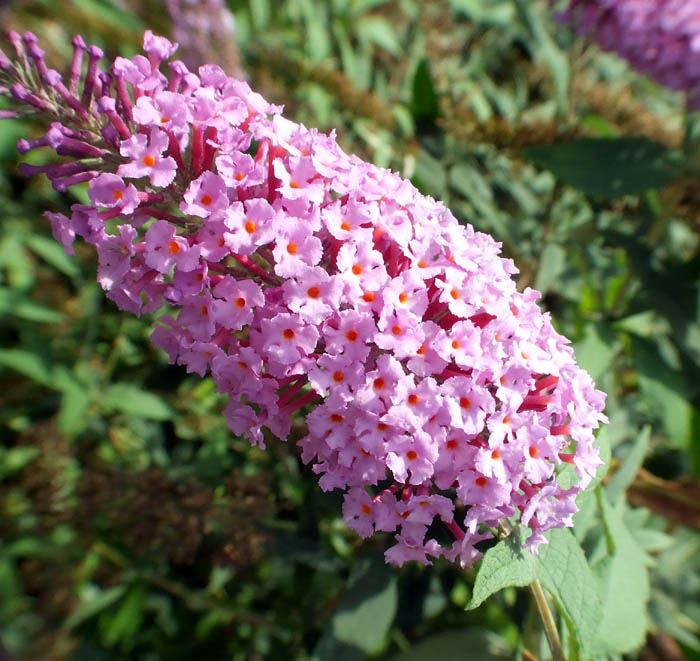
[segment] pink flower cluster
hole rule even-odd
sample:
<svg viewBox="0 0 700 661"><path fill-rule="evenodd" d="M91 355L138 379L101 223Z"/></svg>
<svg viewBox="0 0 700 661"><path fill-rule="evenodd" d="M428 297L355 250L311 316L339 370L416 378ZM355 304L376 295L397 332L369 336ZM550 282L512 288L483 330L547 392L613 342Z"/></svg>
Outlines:
<svg viewBox="0 0 700 661"><path fill-rule="evenodd" d="M26 173L46 172L58 190L87 181L90 205L73 205L71 215L48 213L55 236L70 254L77 235L97 248L99 283L119 307L137 315L169 305L170 313L160 318L151 339L177 363L202 376L209 372L229 401L224 412L231 430L264 448L263 427L284 441L294 412L305 411L308 434L301 442L302 457L320 477L320 488L345 490L343 518L363 538L377 531L395 532L395 543L385 555L395 565L442 556L470 567L481 554L474 544L489 538L502 519L515 516L533 531L528 541L535 550L547 529L572 525L576 494L589 484L601 462L592 435L603 416L604 396L574 361L572 349L536 305L536 291L517 292L511 275L517 271L492 238L458 222L442 204L422 194L396 174L344 154L333 138L285 119L246 84L228 77L218 66L203 66L195 76L179 61L169 62L169 78L159 70L176 46L146 32L143 56L115 59L108 72L98 70L99 53L92 47L80 97L77 73L85 45L77 38L69 85L46 67L33 35L13 36L17 63L0 54L0 68L10 94L19 102L60 118L41 139L20 142L21 152L47 145L68 160L40 168L23 166Z"/></svg>
<svg viewBox="0 0 700 661"><path fill-rule="evenodd" d="M603 49L614 52L627 61L637 70L648 75L661 84L673 89L688 92L688 105L693 108L700 108L700 3L696 0L570 0L569 7L561 14L564 19L576 25L579 34L591 33Z"/></svg>

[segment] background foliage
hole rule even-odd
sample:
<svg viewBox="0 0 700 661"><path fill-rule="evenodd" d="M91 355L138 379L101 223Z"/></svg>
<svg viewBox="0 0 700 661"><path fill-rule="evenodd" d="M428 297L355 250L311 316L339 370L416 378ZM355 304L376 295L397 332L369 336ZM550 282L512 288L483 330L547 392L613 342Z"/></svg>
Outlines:
<svg viewBox="0 0 700 661"><path fill-rule="evenodd" d="M94 283L95 259L87 247L73 260L52 240L43 209L64 210L85 193L60 198L44 180L23 180L17 173L16 139L41 130L28 122L3 122L0 132L0 599L0 657L36 659L310 659L314 660L548 658L536 612L525 590L515 590L536 573L559 605L570 658L700 659L700 416L700 280L698 172L700 149L698 117L683 113L683 99L630 72L620 61L574 39L569 29L556 23L545 0L242 0L228 3L236 17L237 39L221 65L245 73L251 85L297 120L324 130L336 129L344 149L401 172L425 192L443 200L459 218L495 235L520 268L519 285L538 288L558 330L573 340L579 361L608 394L609 425L598 436L612 470L596 490L580 496L574 538L566 532L537 558L521 557L511 539L489 550L480 571L461 572L444 562L397 571L384 565L382 537L363 542L341 524L339 494L321 493L293 444L270 443L266 454L231 436L220 413L222 399L211 384L170 365L149 343L149 322L118 313ZM143 29L171 30L159 0L63 0L60 15L50 0L19 0L0 8L1 24L38 33L60 69L69 58L71 34L78 32L113 56L137 51ZM301 419L292 436L304 433Z"/></svg>

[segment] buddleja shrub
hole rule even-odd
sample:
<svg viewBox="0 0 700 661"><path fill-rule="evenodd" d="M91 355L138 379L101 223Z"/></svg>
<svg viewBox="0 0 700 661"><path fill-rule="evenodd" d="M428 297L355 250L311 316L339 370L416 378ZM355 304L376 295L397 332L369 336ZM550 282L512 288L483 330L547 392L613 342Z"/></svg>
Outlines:
<svg viewBox="0 0 700 661"><path fill-rule="evenodd" d="M77 237L96 247L99 283L116 306L137 316L169 308L156 322L151 340L190 373L210 374L229 402L224 412L231 431L264 448L264 428L283 441L289 435L292 416L304 412L309 433L300 442L303 460L320 476L319 487L344 491L343 519L364 538L380 530L396 534L385 560L396 565L442 556L467 568L482 556L479 544L518 525L517 533L491 550L477 581L473 606L504 585L527 585L539 575L573 624L574 650L594 639L597 599L584 556L571 535L560 530L548 539L546 531L572 526L576 495L589 486L602 462L592 434L604 417L604 396L576 364L569 345L537 306L537 291L518 292L511 277L517 270L492 238L458 222L442 204L419 193L406 179L341 152L334 138L289 121L245 83L228 77L217 65L204 66L194 75L182 62L170 60L177 46L147 31L142 56L115 59L108 69L101 68L102 51L77 37L67 81L47 66L34 34L10 35L17 57L0 56L3 85L18 107L2 115L7 118L29 110L53 121L43 138L18 143L22 153L47 146L64 159L44 166L21 165L24 175L46 174L59 192L88 181L89 205L74 204L70 216L47 212L54 234L70 255Z"/></svg>

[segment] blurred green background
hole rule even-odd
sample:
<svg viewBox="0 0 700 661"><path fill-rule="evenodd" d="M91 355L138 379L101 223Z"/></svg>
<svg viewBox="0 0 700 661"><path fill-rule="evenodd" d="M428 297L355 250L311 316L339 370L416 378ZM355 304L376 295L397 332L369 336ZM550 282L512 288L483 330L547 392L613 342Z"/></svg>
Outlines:
<svg viewBox="0 0 700 661"><path fill-rule="evenodd" d="M684 111L682 98L629 71L624 63L573 37L569 28L556 22L547 0L252 0L227 3L235 18L235 37L184 53L192 61L216 58L229 72L237 72L292 119L326 131L336 128L342 148L408 176L422 191L444 201L458 218L494 235L519 268L518 286L538 288L558 330L573 340L579 361L608 395L609 424L599 434L612 471L597 494L582 495L575 532L595 570L612 525L628 540L622 565L612 569L602 613L619 641L601 659L700 659L700 416L699 192L700 123ZM341 523L339 493L322 493L293 443L271 443L264 453L229 434L214 385L171 365L149 342L151 321L119 313L95 283L95 258L83 245L73 260L53 240L43 210L65 211L85 190L59 197L44 179L24 180L17 172L16 139L41 135L41 125L25 120L0 124L0 658L107 660L266 659L363 660L549 658L534 608L525 592L507 588L476 611L465 611L475 576L441 561L430 567L389 568L382 561L387 539L361 540ZM65 70L75 32L113 56L137 53L144 28L171 35L173 27L160 0L19 1L0 4L0 25L37 32L54 66ZM601 497L615 509L607 516ZM304 433L299 419L293 438Z"/></svg>

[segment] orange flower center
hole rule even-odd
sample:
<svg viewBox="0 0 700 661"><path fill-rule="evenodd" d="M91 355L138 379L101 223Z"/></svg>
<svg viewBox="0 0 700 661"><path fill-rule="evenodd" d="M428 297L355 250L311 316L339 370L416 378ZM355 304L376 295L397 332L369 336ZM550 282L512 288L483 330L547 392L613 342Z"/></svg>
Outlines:
<svg viewBox="0 0 700 661"><path fill-rule="evenodd" d="M147 155L149 156L145 156L142 160L143 165L147 167L153 167L155 164L155 159L153 156Z"/></svg>
<svg viewBox="0 0 700 661"><path fill-rule="evenodd" d="M296 255L298 250L298 248L297 244L293 243L289 243L286 249L289 255Z"/></svg>
<svg viewBox="0 0 700 661"><path fill-rule="evenodd" d="M255 223L251 221L247 221L244 226L245 231L250 234L252 234L256 231L257 227Z"/></svg>
<svg viewBox="0 0 700 661"><path fill-rule="evenodd" d="M295 336L295 332L291 329L284 329L282 333L283 338L288 340L292 340Z"/></svg>
<svg viewBox="0 0 700 661"><path fill-rule="evenodd" d="M414 406L418 404L420 400L419 396L414 393L410 395L409 395L407 399L408 404L412 406Z"/></svg>
<svg viewBox="0 0 700 661"><path fill-rule="evenodd" d="M354 264L351 269L353 274L359 276L363 271L362 266L358 264Z"/></svg>
<svg viewBox="0 0 700 661"><path fill-rule="evenodd" d="M242 297L237 297L234 303L240 310L244 308L246 304L246 300Z"/></svg>
<svg viewBox="0 0 700 661"><path fill-rule="evenodd" d="M172 240L168 243L168 249L170 253L174 255L175 254L179 253L180 249L179 245L176 241Z"/></svg>
<svg viewBox="0 0 700 661"><path fill-rule="evenodd" d="M319 297L321 292L320 293L320 289L316 286L312 286L307 290L307 294L309 298L315 299Z"/></svg>
<svg viewBox="0 0 700 661"><path fill-rule="evenodd" d="M345 334L346 339L350 342L354 342L357 341L359 335L357 331L353 329L349 329Z"/></svg>
<svg viewBox="0 0 700 661"><path fill-rule="evenodd" d="M209 206L212 202L213 201L211 196L207 194L204 194L200 199L200 203L205 206Z"/></svg>

